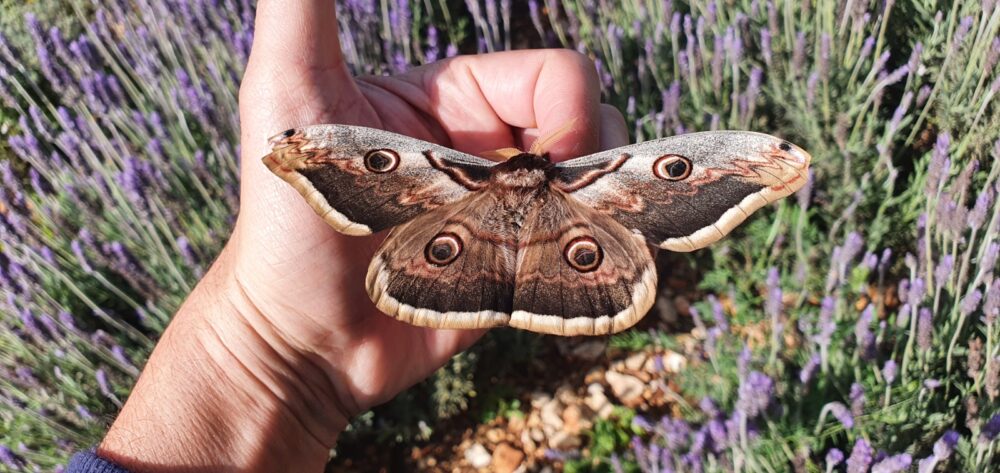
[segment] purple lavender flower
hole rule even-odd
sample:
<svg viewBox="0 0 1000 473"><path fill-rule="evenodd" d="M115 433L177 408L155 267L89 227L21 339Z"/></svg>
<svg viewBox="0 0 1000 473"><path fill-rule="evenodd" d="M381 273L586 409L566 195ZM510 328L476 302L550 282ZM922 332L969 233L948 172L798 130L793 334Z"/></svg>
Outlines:
<svg viewBox="0 0 1000 473"><path fill-rule="evenodd" d="M26 464L25 460L6 445L0 444L0 463L11 469L13 471L22 471L22 470Z"/></svg>
<svg viewBox="0 0 1000 473"><path fill-rule="evenodd" d="M873 358L875 353L875 337L871 330L871 324L874 318L874 308L870 303L862 312L855 326L855 339L860 357L865 360L869 360Z"/></svg>
<svg viewBox="0 0 1000 473"><path fill-rule="evenodd" d="M974 21L973 16L967 16L962 18L958 27L955 31L952 40L952 52L957 51L962 45Z"/></svg>
<svg viewBox="0 0 1000 473"><path fill-rule="evenodd" d="M831 402L826 404L825 408L829 410L832 415L840 422L845 429L851 429L854 425L854 419L850 411L843 403L837 402Z"/></svg>
<svg viewBox="0 0 1000 473"><path fill-rule="evenodd" d="M980 435L981 441L988 442L993 440L1000 432L1000 414L996 414L988 420L986 424L982 428Z"/></svg>
<svg viewBox="0 0 1000 473"><path fill-rule="evenodd" d="M969 228L976 230L980 228L985 221L993 196L993 191L991 187L989 187L980 192L977 198L973 208L968 215L968 222ZM997 243L993 242L994 246Z"/></svg>
<svg viewBox="0 0 1000 473"><path fill-rule="evenodd" d="M865 40L859 52L858 62L862 62L871 54L875 44L875 38L869 35Z"/></svg>
<svg viewBox="0 0 1000 473"><path fill-rule="evenodd" d="M95 370L95 378L98 384L99 388L103 395L110 398L114 397L111 391L108 380L106 372L102 369Z"/></svg>
<svg viewBox="0 0 1000 473"><path fill-rule="evenodd" d="M196 257L189 241L186 236L181 236L177 238L176 243L179 251L184 261L188 266L193 268L198 266Z"/></svg>
<svg viewBox="0 0 1000 473"><path fill-rule="evenodd" d="M814 353L803 367L801 370L799 375L801 384L806 385L810 382L812 378L819 366L821 361L821 357L818 353Z"/></svg>
<svg viewBox="0 0 1000 473"><path fill-rule="evenodd" d="M774 388L774 381L764 373L754 370L749 373L747 377L741 384L738 391L738 397L736 409L741 412L748 418L754 418L763 412L768 406L772 399Z"/></svg>
<svg viewBox="0 0 1000 473"><path fill-rule="evenodd" d="M994 279L989 288L986 294L986 299L983 305L984 320L988 325L992 325L995 321L1000 310L1000 279Z"/></svg>
<svg viewBox="0 0 1000 473"><path fill-rule="evenodd" d="M960 307L961 312L965 315L969 315L977 309L982 298L982 293L977 289L968 294L961 300Z"/></svg>
<svg viewBox="0 0 1000 473"><path fill-rule="evenodd" d="M925 388L929 390L933 390L941 386L942 383L938 380L933 378L929 378L924 380L922 384Z"/></svg>
<svg viewBox="0 0 1000 473"><path fill-rule="evenodd" d="M884 378L887 384L892 384L894 381L897 375L898 368L897 364L894 360L890 359L884 365L882 372Z"/></svg>
<svg viewBox="0 0 1000 473"><path fill-rule="evenodd" d="M887 127L891 135L899 126L903 118L907 112L910 104L913 98L913 92L906 92L897 107Z"/></svg>
<svg viewBox="0 0 1000 473"><path fill-rule="evenodd" d="M760 33L760 46L761 50L765 63L769 66L771 65L772 57L772 51L771 46L772 38L770 30L766 28L763 28Z"/></svg>
<svg viewBox="0 0 1000 473"><path fill-rule="evenodd" d="M923 352L930 350L932 342L932 332L933 328L932 321L932 313L930 309L926 308L920 308L918 313L917 330L917 347Z"/></svg>
<svg viewBox="0 0 1000 473"><path fill-rule="evenodd" d="M926 285L923 278L916 278L911 281L907 294L908 296L906 300L911 306L919 306L926 294Z"/></svg>
<svg viewBox="0 0 1000 473"><path fill-rule="evenodd" d="M926 184L926 192L931 195L936 195L945 177L947 177L950 167L950 162L948 158L948 150L950 146L950 136L948 132L942 132L938 134L927 171Z"/></svg>
<svg viewBox="0 0 1000 473"><path fill-rule="evenodd" d="M918 91L916 102L915 106L919 107L923 107L932 90L932 88L928 85L923 85Z"/></svg>
<svg viewBox="0 0 1000 473"><path fill-rule="evenodd" d="M818 72L814 72L810 74L807 80L806 97L806 106L811 109L814 106L816 90L819 82L820 77Z"/></svg>
<svg viewBox="0 0 1000 473"><path fill-rule="evenodd" d="M796 34L795 41L793 46L792 69L793 73L798 76L802 74L805 58L805 54L806 42L805 33L799 30Z"/></svg>
<svg viewBox="0 0 1000 473"><path fill-rule="evenodd" d="M715 418L721 415L721 412L713 399L709 397L703 397L699 402L699 407L707 416L711 418Z"/></svg>
<svg viewBox="0 0 1000 473"><path fill-rule="evenodd" d="M949 457L952 453L959 440L959 434L953 430L948 430L936 441L933 447L934 456L939 460L943 460Z"/></svg>
<svg viewBox="0 0 1000 473"><path fill-rule="evenodd" d="M827 453L825 459L827 471L830 471L844 460L844 453L840 450L836 448L831 448Z"/></svg>
<svg viewBox="0 0 1000 473"><path fill-rule="evenodd" d="M82 419L86 420L90 420L95 419L93 415L87 408L83 406L78 404L75 409L77 413Z"/></svg>
<svg viewBox="0 0 1000 473"><path fill-rule="evenodd" d="M954 265L954 257L950 254L944 256L939 262L934 272L935 282L939 287L944 286L952 273Z"/></svg>
<svg viewBox="0 0 1000 473"><path fill-rule="evenodd" d="M32 311L27 308L25 308L20 311L20 319L22 326L26 333L38 340L45 339L38 325L35 317Z"/></svg>
<svg viewBox="0 0 1000 473"><path fill-rule="evenodd" d="M869 468L872 464L874 452L865 439L858 438L853 448L850 456L847 460L847 473L867 473Z"/></svg>
<svg viewBox="0 0 1000 473"><path fill-rule="evenodd" d="M879 462L872 467L871 473L896 473L908 469L912 462L912 458L909 454L903 453L904 454L893 455Z"/></svg>
<svg viewBox="0 0 1000 473"><path fill-rule="evenodd" d="M676 419L666 416L661 419L658 426L658 432L663 438L667 449L674 452L678 452L685 448L689 437L691 433L691 427L684 421L680 419Z"/></svg>
<svg viewBox="0 0 1000 473"><path fill-rule="evenodd" d="M858 417L864 414L865 392L863 387L860 383L854 382L850 389L849 397L851 401L851 412L853 416Z"/></svg>
<svg viewBox="0 0 1000 473"><path fill-rule="evenodd" d="M634 427L636 427L646 432L650 432L654 430L652 423L643 416L637 414L633 419L632 423Z"/></svg>

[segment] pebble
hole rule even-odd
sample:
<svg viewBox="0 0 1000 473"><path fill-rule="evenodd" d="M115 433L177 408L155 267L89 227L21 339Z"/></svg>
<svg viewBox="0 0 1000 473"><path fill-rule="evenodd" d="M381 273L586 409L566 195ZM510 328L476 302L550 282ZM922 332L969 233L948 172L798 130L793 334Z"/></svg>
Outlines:
<svg viewBox="0 0 1000 473"><path fill-rule="evenodd" d="M493 453L491 467L493 472L502 473L512 473L520 467L525 457L525 453L506 443L500 443L495 449Z"/></svg>
<svg viewBox="0 0 1000 473"><path fill-rule="evenodd" d="M478 443L477 442L464 451L464 457L469 463L473 467L477 469L488 467L492 461L492 457L489 451L482 445Z"/></svg>
<svg viewBox="0 0 1000 473"><path fill-rule="evenodd" d="M491 443L495 444L503 440L505 436L505 432L501 429L495 428L487 431L485 435L486 439Z"/></svg>
<svg viewBox="0 0 1000 473"><path fill-rule="evenodd" d="M570 450L579 448L582 442L579 436L570 434L564 431L558 431L549 439L548 443L550 448L558 450Z"/></svg>
<svg viewBox="0 0 1000 473"><path fill-rule="evenodd" d="M613 411L613 407L607 397L604 391L604 387L598 383L591 383L587 389L588 394L584 401L585 405L602 419L607 419Z"/></svg>
<svg viewBox="0 0 1000 473"><path fill-rule="evenodd" d="M562 412L562 418L564 425L563 430L571 434L576 435L580 433L581 431L590 427L590 422L583 418L583 413L579 406L575 405L570 405Z"/></svg>
<svg viewBox="0 0 1000 473"><path fill-rule="evenodd" d="M639 379L633 376L612 371L606 373L605 377L614 395L627 407L635 407L641 404L643 391L645 390L645 384Z"/></svg>
<svg viewBox="0 0 1000 473"><path fill-rule="evenodd" d="M549 435L563 428L563 421L561 417L562 405L558 400L551 400L540 408L540 416L542 423L542 427L545 433Z"/></svg>
<svg viewBox="0 0 1000 473"><path fill-rule="evenodd" d="M627 358L624 363L624 367L629 370L636 371L640 371L648 358L646 354L642 352L640 352L632 355Z"/></svg>
<svg viewBox="0 0 1000 473"><path fill-rule="evenodd" d="M666 371L670 373L678 373L684 370L688 360L682 355L676 352L668 351L662 355L663 366Z"/></svg>

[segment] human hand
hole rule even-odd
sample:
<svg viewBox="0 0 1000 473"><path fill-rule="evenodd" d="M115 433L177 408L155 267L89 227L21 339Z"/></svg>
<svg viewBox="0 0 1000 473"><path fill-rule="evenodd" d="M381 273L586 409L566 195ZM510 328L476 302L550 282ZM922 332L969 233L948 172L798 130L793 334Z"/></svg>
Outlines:
<svg viewBox="0 0 1000 473"><path fill-rule="evenodd" d="M172 436L192 436L184 429L204 429L204 417L230 427L212 430L215 439L238 431L242 437L208 464L265 470L262 460L289 470L321 467L337 435L350 418L419 381L478 338L482 331L438 330L407 325L377 312L363 285L367 265L382 236L363 238L342 236L327 226L291 187L270 173L259 159L268 153L267 138L288 128L321 123L360 125L385 129L474 154L507 147L527 148L533 139L574 123L563 139L549 149L552 158L561 160L627 144L626 122L615 108L599 104L599 86L592 62L569 50L543 50L460 57L441 61L392 77L352 78L340 52L333 2L319 0L259 1L254 46L240 93L242 136L241 209L233 236L217 263L189 299L157 347L128 404L100 450L127 465L162 465L169 453L145 454L135 445L135 429L164 398L190 411L191 390L203 389L212 413L185 423L185 412L170 415L178 433L159 432L154 441L162 447ZM180 365L206 365L206 383L171 387L170 373ZM280 434L284 444L264 445ZM225 418L229 416L258 417L262 420Z"/></svg>

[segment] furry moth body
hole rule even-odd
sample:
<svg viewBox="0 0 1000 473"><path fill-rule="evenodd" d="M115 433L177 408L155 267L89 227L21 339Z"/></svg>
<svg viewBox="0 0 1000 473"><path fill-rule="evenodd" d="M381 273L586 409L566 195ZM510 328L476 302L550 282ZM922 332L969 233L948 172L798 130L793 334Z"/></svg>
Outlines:
<svg viewBox="0 0 1000 473"><path fill-rule="evenodd" d="M805 184L810 155L784 140L760 133L727 131L685 134L623 147L555 164L545 155L521 153L497 163L387 131L343 125L318 125L289 130L270 139L272 150L263 160L270 170L296 188L331 227L347 235L365 235L392 228L371 262L366 279L367 292L380 310L410 324L441 328L484 328L504 325L558 335L597 335L617 332L632 326L649 310L655 298L656 275L650 246L676 251L693 251L720 239L760 207L792 193Z"/></svg>

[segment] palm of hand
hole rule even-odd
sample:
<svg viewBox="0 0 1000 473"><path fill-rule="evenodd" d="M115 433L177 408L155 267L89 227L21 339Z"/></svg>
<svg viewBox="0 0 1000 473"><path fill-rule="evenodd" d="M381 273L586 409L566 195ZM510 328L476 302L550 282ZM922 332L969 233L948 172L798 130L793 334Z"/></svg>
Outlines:
<svg viewBox="0 0 1000 473"><path fill-rule="evenodd" d="M243 293L258 313L258 331L280 339L291 349L303 354L327 375L349 415L383 401L426 376L455 353L477 340L482 331L439 330L410 326L378 313L362 286L369 261L382 236L359 238L340 235L326 225L291 187L268 173L259 160L267 153L266 138L289 128L317 123L336 123L376 127L472 153L527 144L532 136L551 131L575 119L575 127L552 153L557 160L623 144L627 139L624 121L615 109L601 107L593 66L581 56L567 51L537 51L457 58L422 67L396 77L351 78L327 30L325 44L320 40L304 50L286 51L283 42L271 44L259 35L240 92L242 135L242 190L240 215L233 238L237 253L234 273ZM307 27L298 34L310 34Z"/></svg>

